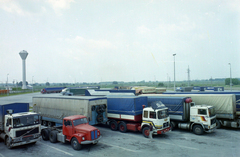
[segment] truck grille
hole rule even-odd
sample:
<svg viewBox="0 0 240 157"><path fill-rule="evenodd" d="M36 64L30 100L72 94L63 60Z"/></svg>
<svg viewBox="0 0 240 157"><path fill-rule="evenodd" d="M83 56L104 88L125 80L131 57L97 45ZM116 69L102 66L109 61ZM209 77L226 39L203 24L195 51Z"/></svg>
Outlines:
<svg viewBox="0 0 240 157"><path fill-rule="evenodd" d="M39 128L38 127L33 129L19 130L19 131L16 131L16 137L19 137L23 135L23 136L27 136L27 135L35 134L35 133L39 133ZM30 130L31 130L31 131ZM29 131L30 131L30 132ZM28 132L28 133L27 133Z"/></svg>
<svg viewBox="0 0 240 157"><path fill-rule="evenodd" d="M91 131L91 140L97 139L98 138L97 134L97 130L93 130L95 131Z"/></svg>
<svg viewBox="0 0 240 157"><path fill-rule="evenodd" d="M216 122L216 118L212 119L211 120L211 125L215 124Z"/></svg>
<svg viewBox="0 0 240 157"><path fill-rule="evenodd" d="M169 122L167 122L163 124L163 128L168 127L169 126Z"/></svg>

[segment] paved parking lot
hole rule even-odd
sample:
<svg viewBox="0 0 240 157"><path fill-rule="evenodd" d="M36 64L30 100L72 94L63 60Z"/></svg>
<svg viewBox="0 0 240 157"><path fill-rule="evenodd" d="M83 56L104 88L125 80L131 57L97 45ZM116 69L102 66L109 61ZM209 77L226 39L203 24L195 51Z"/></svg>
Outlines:
<svg viewBox="0 0 240 157"><path fill-rule="evenodd" d="M0 157L19 156L29 157L36 156L87 156L93 157L100 156L146 156L146 157L153 156L215 156L222 157L231 156L235 157L239 156L240 148L240 129L235 129L223 128L219 129L212 133L199 136L192 133L186 130L175 130L166 134L162 135L155 136L152 140L144 137L140 132L132 132L122 133L118 131L114 131L110 130L107 126L103 125L95 126L100 130L103 137L97 145L87 145L82 148L82 150L78 151L73 150L70 143L57 143L53 144L48 141L40 141L33 145L26 145L9 149L6 148L3 142L0 142ZM28 94L20 96L22 97L17 96L11 99L18 100L24 102L25 98L27 103L32 95L36 95L36 93L32 94ZM0 98L0 101L2 101L6 98ZM6 99L10 100L9 97Z"/></svg>

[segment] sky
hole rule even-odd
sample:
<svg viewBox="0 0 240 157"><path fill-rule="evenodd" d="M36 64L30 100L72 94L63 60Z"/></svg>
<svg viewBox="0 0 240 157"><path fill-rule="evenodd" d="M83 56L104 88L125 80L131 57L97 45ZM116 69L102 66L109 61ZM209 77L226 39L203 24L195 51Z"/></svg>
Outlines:
<svg viewBox="0 0 240 157"><path fill-rule="evenodd" d="M174 58L175 60L175 75L176 81L188 80L187 70L189 65L191 80L199 79L224 78L230 77L230 66L233 78L240 78L240 0L234 0L130 0L16 0L0 0L0 64L0 83L22 81L22 61L19 54L23 49L28 52L26 63L26 79L29 83L33 82L42 83L48 82L55 83L122 81L126 82L137 81L161 81L174 80Z"/></svg>

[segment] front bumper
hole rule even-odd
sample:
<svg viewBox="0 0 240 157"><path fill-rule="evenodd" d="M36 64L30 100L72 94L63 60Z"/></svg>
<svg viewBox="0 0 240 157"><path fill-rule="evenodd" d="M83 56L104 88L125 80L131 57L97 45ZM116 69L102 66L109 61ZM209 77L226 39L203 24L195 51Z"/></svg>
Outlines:
<svg viewBox="0 0 240 157"><path fill-rule="evenodd" d="M167 127L169 128L166 128L162 130L157 130L153 132L154 135L161 134L163 134L171 131L171 128L170 130L171 127Z"/></svg>
<svg viewBox="0 0 240 157"><path fill-rule="evenodd" d="M91 141L82 141L81 144L94 144L98 143L98 142L102 137L100 134L99 138L96 139Z"/></svg>
<svg viewBox="0 0 240 157"><path fill-rule="evenodd" d="M215 126L214 128L206 130L205 128L205 131L206 133L210 133L215 131L217 127Z"/></svg>
<svg viewBox="0 0 240 157"><path fill-rule="evenodd" d="M20 141L15 143L13 139L11 143L10 146L13 147L23 145L33 143L38 141L41 140L41 136L37 138L36 138L23 141Z"/></svg>

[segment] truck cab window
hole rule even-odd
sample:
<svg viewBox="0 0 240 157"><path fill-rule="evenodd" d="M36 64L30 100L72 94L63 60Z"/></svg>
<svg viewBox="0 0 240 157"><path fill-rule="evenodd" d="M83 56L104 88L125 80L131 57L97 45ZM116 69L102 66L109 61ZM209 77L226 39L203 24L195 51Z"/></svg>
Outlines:
<svg viewBox="0 0 240 157"><path fill-rule="evenodd" d="M143 116L144 118L148 118L148 111L144 111L144 115Z"/></svg>
<svg viewBox="0 0 240 157"><path fill-rule="evenodd" d="M156 112L152 112L151 110L150 114L150 118L156 119Z"/></svg>
<svg viewBox="0 0 240 157"><path fill-rule="evenodd" d="M198 109L198 114L205 115L207 115L207 113L206 109Z"/></svg>

